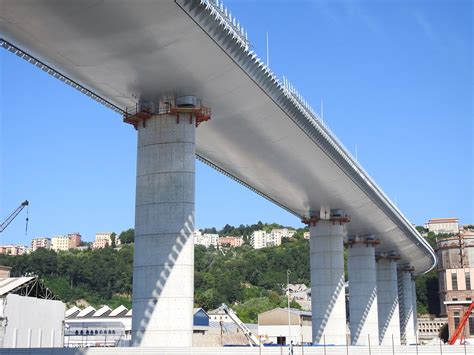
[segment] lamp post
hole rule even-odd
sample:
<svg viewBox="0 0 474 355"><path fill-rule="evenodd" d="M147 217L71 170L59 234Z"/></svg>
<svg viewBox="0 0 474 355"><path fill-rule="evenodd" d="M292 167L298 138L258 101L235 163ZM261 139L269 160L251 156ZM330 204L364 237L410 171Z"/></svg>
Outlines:
<svg viewBox="0 0 474 355"><path fill-rule="evenodd" d="M287 295L288 313L288 342L290 350L290 354L291 352L291 323L290 304L290 297L289 280L289 276L291 272L288 268L287 273Z"/></svg>

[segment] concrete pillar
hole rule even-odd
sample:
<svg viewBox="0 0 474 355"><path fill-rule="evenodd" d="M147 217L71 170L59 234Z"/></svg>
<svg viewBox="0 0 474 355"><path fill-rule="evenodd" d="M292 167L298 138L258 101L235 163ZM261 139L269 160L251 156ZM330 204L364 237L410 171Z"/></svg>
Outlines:
<svg viewBox="0 0 474 355"><path fill-rule="evenodd" d="M393 340L393 345L400 345L400 321L399 304L398 291L397 268L397 263L396 258L392 258L387 256L380 256L377 260L377 285L378 295L377 299L378 303L379 340L379 345L391 345Z"/></svg>
<svg viewBox="0 0 474 355"><path fill-rule="evenodd" d="M311 286L312 298L311 296L312 312L312 339L314 344L321 344L325 341L326 344L333 344L342 345L346 343L346 309L345 302L344 253L343 239L346 234L345 222L337 220L319 220L315 223L310 223L310 256Z"/></svg>
<svg viewBox="0 0 474 355"><path fill-rule="evenodd" d="M414 277L412 277L412 294L413 314L413 322L414 326L415 340L418 341L418 335L417 312L417 304L416 287L416 283Z"/></svg>
<svg viewBox="0 0 474 355"><path fill-rule="evenodd" d="M164 114L151 116L143 123L137 124L138 142L134 263L133 270L133 299L132 342L134 346L150 347L155 346L192 346L193 323L194 259L193 233L194 229L195 187L195 118L190 119L190 115L181 113L179 123L175 115Z"/></svg>
<svg viewBox="0 0 474 355"><path fill-rule="evenodd" d="M400 271L400 280L399 287L400 285L399 293L401 309L400 312L400 318L401 340L402 344L410 345L415 343L414 311L413 297L412 268L402 268Z"/></svg>
<svg viewBox="0 0 474 355"><path fill-rule="evenodd" d="M351 338L352 345L368 345L370 340L370 344L377 344L379 340L378 321L378 312L376 274L375 246L379 242L372 237L351 237L348 241L348 267L349 289L349 307Z"/></svg>

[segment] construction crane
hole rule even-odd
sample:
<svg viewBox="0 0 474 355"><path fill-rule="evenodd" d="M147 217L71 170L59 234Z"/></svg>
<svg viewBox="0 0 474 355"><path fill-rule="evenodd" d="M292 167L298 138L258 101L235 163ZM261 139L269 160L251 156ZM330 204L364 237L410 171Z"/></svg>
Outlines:
<svg viewBox="0 0 474 355"><path fill-rule="evenodd" d="M449 340L449 345L454 345L457 340L461 334L460 341L461 345L464 337L463 331L467 321L474 307L474 301L471 303L461 319L459 324L454 333Z"/></svg>
<svg viewBox="0 0 474 355"><path fill-rule="evenodd" d="M234 312L233 310L229 308L226 304L223 303L218 309L224 311L232 320L242 331L243 333L247 338L250 346L260 346L262 345L260 341L251 331L238 317Z"/></svg>
<svg viewBox="0 0 474 355"><path fill-rule="evenodd" d="M29 202L30 201L26 200L21 203L19 207L18 207L1 223L0 228L0 233L4 231L6 228L15 218L23 209L29 205ZM29 217L28 219L28 214L27 212L26 223L26 234L27 232Z"/></svg>

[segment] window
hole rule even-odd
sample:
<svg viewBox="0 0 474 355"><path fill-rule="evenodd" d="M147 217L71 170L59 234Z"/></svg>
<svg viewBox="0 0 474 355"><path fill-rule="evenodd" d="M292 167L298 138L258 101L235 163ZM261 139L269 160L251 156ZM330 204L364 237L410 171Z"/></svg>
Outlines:
<svg viewBox="0 0 474 355"><path fill-rule="evenodd" d="M79 333L79 331L77 329L75 332L75 335L78 335Z"/></svg>
<svg viewBox="0 0 474 355"><path fill-rule="evenodd" d="M465 272L465 278L466 290L471 290L471 289L470 273L469 272Z"/></svg>
<svg viewBox="0 0 474 355"><path fill-rule="evenodd" d="M456 330L460 322L460 313L459 311L455 311L454 314L454 327Z"/></svg>
<svg viewBox="0 0 474 355"><path fill-rule="evenodd" d="M470 335L474 335L474 316L472 315L470 315L468 320L469 328L469 333Z"/></svg>
<svg viewBox="0 0 474 355"><path fill-rule="evenodd" d="M452 290L458 290L457 274L456 272L452 272L451 276L452 282Z"/></svg>

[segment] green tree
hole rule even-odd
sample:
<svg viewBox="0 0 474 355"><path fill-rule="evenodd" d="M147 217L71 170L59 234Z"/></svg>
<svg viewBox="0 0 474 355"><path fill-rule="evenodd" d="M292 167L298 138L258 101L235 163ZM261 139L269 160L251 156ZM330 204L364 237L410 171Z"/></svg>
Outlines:
<svg viewBox="0 0 474 355"><path fill-rule="evenodd" d="M132 228L130 228L126 230L121 232L119 235L120 242L123 244L130 244L134 242L134 229Z"/></svg>

